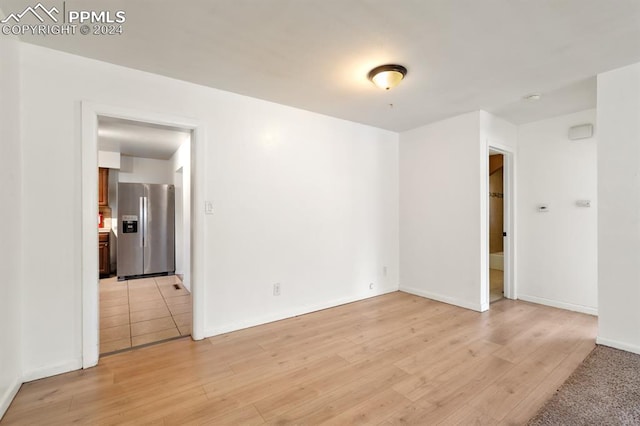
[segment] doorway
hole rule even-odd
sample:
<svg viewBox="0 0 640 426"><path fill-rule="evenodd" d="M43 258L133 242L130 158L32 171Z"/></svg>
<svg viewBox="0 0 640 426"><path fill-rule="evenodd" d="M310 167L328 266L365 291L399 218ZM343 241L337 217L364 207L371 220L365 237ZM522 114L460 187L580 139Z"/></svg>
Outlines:
<svg viewBox="0 0 640 426"><path fill-rule="evenodd" d="M101 222L99 237L101 254L100 259L99 306L100 356L111 353L190 335L192 324L192 302L189 274L185 269L183 260L190 258L190 246L183 242L190 232L190 204L190 156L191 130L109 117L98 116L98 151L99 173L99 207Z"/></svg>
<svg viewBox="0 0 640 426"><path fill-rule="evenodd" d="M202 136L201 125L197 122L182 118L84 102L82 106L82 202L83 207L82 222L83 235L82 240L82 305L82 347L83 369L97 364L99 358L101 337L104 333L101 329L100 312L100 286L98 270L98 234L94 227L99 213L98 196L99 133L100 121L119 120L151 128L179 130L189 135L188 141L182 145L186 148L179 153L174 150L173 157L181 157L181 167L173 167L165 173L171 179L180 178L181 196L178 202L182 217L181 224L177 224L182 230L180 246L189 250L181 256L182 271L174 269L175 274L166 274L162 276L144 277L137 282L134 295L127 288L125 294L120 287L120 294L114 294L112 298L125 298L147 303L146 298L159 300L157 296L168 302L170 296L176 301L187 292L192 294L191 312L181 312L186 304L174 310L166 303L165 309L171 314L171 320L180 334L190 334L195 341L203 338L202 293L200 286L202 272L201 261L203 241L199 230L203 229L203 213L196 212L192 207L194 203L202 203L202 189L194 184L202 181L202 159L197 155ZM112 212L111 225L119 226L117 212ZM180 314L185 322L179 325L172 317ZM152 328L144 328L135 333L141 335ZM117 265L115 275L107 279L117 282ZM174 291L180 291L180 295L170 294ZM124 316L114 322L124 321ZM133 319L130 311L128 319Z"/></svg>
<svg viewBox="0 0 640 426"><path fill-rule="evenodd" d="M491 141L487 142L483 157L482 173L484 177L481 185L482 191L482 204L481 213L483 228L481 247L482 254L481 305L481 312L490 309L491 304L504 299L517 299L515 280L515 210L514 206L515 194L515 151L513 147Z"/></svg>
<svg viewBox="0 0 640 426"><path fill-rule="evenodd" d="M504 230L504 158L503 154L490 150L489 157L489 199L488 203L489 209L489 284L490 294L489 298L490 304L498 301L504 297L504 238L506 234Z"/></svg>

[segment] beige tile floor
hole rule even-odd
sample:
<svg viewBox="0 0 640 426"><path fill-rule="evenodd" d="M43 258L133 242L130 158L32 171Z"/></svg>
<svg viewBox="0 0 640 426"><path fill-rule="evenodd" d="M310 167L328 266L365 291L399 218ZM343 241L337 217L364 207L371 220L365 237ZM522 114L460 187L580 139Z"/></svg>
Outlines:
<svg viewBox="0 0 640 426"><path fill-rule="evenodd" d="M504 271L494 269L490 269L490 304L503 298L504 278Z"/></svg>
<svg viewBox="0 0 640 426"><path fill-rule="evenodd" d="M138 279L118 282L116 277L100 280L100 353L103 354L181 336L191 335L192 309L191 294L185 289L178 276L159 277Z"/></svg>

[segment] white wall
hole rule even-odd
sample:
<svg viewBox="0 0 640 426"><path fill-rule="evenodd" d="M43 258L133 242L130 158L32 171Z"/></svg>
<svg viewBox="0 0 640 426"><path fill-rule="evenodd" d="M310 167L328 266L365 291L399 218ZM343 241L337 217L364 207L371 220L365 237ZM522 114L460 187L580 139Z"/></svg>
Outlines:
<svg viewBox="0 0 640 426"><path fill-rule="evenodd" d="M488 307L488 143L497 143L508 148L516 147L517 131L515 126L485 111L475 111L401 133L400 140L400 288L404 291L483 312Z"/></svg>
<svg viewBox="0 0 640 426"><path fill-rule="evenodd" d="M191 250L191 240L190 236L191 224L191 169L190 142L185 143L176 151L171 159L175 190L176 199L175 220L175 234L176 274L183 274L183 285L189 290L191 290L191 273L190 266L191 258L190 254Z"/></svg>
<svg viewBox="0 0 640 426"><path fill-rule="evenodd" d="M24 268L24 366L29 378L34 378L81 366L81 149L80 122L81 100L190 118L203 124L204 150L204 198L213 202L215 214L204 216L204 279L205 333L211 335L398 289L398 134L375 128L42 48L22 43L24 183L24 222L35 223L41 221L41 207L55 205L48 219L57 226L48 229L50 239L59 243L55 251L43 244L40 227L25 227L23 243L28 266ZM283 295L272 297L272 284L280 281Z"/></svg>
<svg viewBox="0 0 640 426"><path fill-rule="evenodd" d="M640 353L640 139L640 63L598 75L598 196L599 200L598 215L598 302L599 320L598 343Z"/></svg>
<svg viewBox="0 0 640 426"><path fill-rule="evenodd" d="M400 133L400 288L405 291L476 310L481 310L481 212L481 165L482 149L480 141L480 112L473 112Z"/></svg>
<svg viewBox="0 0 640 426"><path fill-rule="evenodd" d="M515 150L517 146L518 131L517 126L491 113L482 110L479 112L480 116L480 124L481 142L488 143L498 146L504 147L508 149Z"/></svg>
<svg viewBox="0 0 640 426"><path fill-rule="evenodd" d="M518 261L518 298L530 301L597 315L597 263L598 259L597 240L597 176L596 137L572 141L567 136L569 127L587 123L596 124L596 110L594 109L518 126L518 145ZM593 207L587 208L576 206L577 200L591 200ZM551 209L546 213L537 212L537 207L541 204L548 204Z"/></svg>
<svg viewBox="0 0 640 426"><path fill-rule="evenodd" d="M121 155L119 175L119 182L124 183L138 183L161 184L172 184L174 179L171 160L162 160Z"/></svg>
<svg viewBox="0 0 640 426"><path fill-rule="evenodd" d="M0 209L0 222L2 226L2 234L0 238L0 319L0 418L2 417L21 383L21 299L20 294L23 283L21 271L22 256L21 243L22 212L21 203L21 160L19 118L20 94L19 47L18 42L3 36L0 40L0 168L0 198L2 205Z"/></svg>

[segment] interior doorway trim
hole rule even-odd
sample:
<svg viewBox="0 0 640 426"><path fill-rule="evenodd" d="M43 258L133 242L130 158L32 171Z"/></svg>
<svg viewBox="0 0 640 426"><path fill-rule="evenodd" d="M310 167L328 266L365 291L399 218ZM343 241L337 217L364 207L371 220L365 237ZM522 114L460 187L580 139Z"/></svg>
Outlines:
<svg viewBox="0 0 640 426"><path fill-rule="evenodd" d="M99 358L99 284L98 261L98 234L96 224L98 213L97 189L98 185L98 117L102 116L183 128L192 130L191 145L191 286L193 297L193 316L192 339L199 340L204 338L204 287L203 283L204 233L204 210L194 207L204 205L204 126L198 121L166 114L136 110L110 105L106 105L83 101L81 115L82 185L81 183L82 229L82 363L84 369L97 365Z"/></svg>
<svg viewBox="0 0 640 426"><path fill-rule="evenodd" d="M515 228L515 148L491 140L487 139L482 170L483 175L481 219L484 229L481 235L481 254L482 264L481 295L481 311L489 310L490 302L489 256L489 204L488 200L489 182L489 168L488 157L492 151L503 155L504 185L503 189L504 199L504 210L503 227L507 234L504 240L504 297L510 299L517 299L515 260L516 256L515 243L516 239Z"/></svg>

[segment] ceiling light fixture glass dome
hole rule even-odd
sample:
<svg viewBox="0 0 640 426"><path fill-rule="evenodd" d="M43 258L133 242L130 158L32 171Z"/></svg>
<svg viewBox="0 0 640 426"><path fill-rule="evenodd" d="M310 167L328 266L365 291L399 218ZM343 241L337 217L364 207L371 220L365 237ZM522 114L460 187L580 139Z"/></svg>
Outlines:
<svg viewBox="0 0 640 426"><path fill-rule="evenodd" d="M400 83L407 74L407 70L404 66L392 64L388 64L386 65L379 66L369 71L368 77L376 86L382 89L387 90L396 86Z"/></svg>

